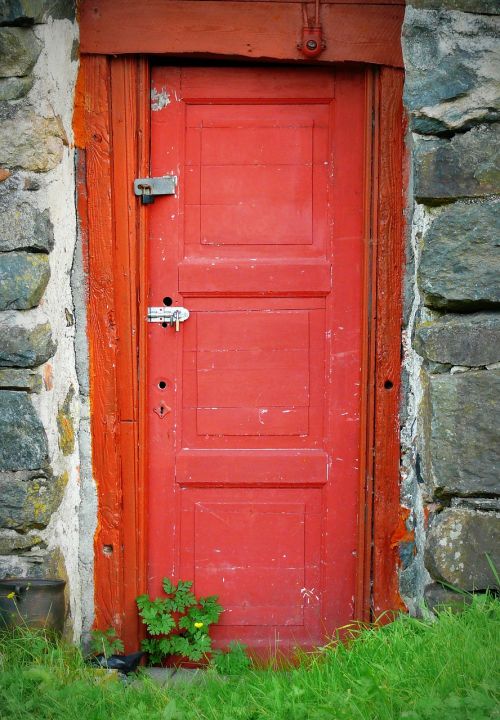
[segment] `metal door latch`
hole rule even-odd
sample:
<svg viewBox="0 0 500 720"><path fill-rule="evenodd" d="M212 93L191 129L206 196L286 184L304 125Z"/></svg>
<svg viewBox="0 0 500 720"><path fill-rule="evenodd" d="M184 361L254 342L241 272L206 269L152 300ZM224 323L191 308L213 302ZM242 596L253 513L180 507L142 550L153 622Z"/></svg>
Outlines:
<svg viewBox="0 0 500 720"><path fill-rule="evenodd" d="M158 307L148 307L148 314L147 318L148 322L155 322L164 323L171 327L175 326L176 331L179 331L179 324L187 320L190 314L186 308L182 307Z"/></svg>
<svg viewBox="0 0 500 720"><path fill-rule="evenodd" d="M174 195L176 190L177 182L177 176L173 175L166 175L166 176L147 178L139 178L134 180L134 194L141 197L142 204L153 204L155 195Z"/></svg>

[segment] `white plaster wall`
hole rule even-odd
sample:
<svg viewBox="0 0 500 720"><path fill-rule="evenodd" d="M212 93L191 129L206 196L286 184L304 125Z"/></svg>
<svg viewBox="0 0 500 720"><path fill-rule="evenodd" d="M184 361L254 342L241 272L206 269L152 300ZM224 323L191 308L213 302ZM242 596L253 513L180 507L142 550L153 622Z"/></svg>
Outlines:
<svg viewBox="0 0 500 720"><path fill-rule="evenodd" d="M424 500L416 469L419 432L419 410L422 399L422 390L421 375L422 359L413 348L412 339L418 315L421 310L421 301L417 281L417 271L420 253L420 239L430 223L430 217L424 206L417 203L412 209L409 231L410 240L408 249L407 266L407 321L403 330L402 342L403 346L403 370L406 376L406 385L402 400L404 407L404 420L401 427L401 502L410 512L409 521L414 532L417 553L412 569L400 573L412 572L413 576L408 583L401 581L401 594L411 614L419 614L423 606L423 592L425 584L430 580L423 563L425 540ZM407 585L409 593L404 593Z"/></svg>
<svg viewBox="0 0 500 720"><path fill-rule="evenodd" d="M36 203L41 210L48 209L54 228L54 248L50 255L51 277L38 312L44 313L50 322L57 349L55 356L44 366L44 388L40 395L32 396L48 435L50 462L55 476L68 472L68 481L61 505L52 517L49 525L41 534L46 539L49 551L58 547L63 556L69 583L70 621L75 641L79 639L81 630L81 600L78 558L79 546L80 461L78 447L79 391L75 365L75 336L74 313L70 281L76 238L75 182L72 124L75 84L79 61L72 59L73 46L78 37L77 25L68 20L48 20L47 24L34 26L35 33L43 43L43 48L34 70L35 82L29 94L29 99L40 115L60 116L68 141L61 163L53 170L41 176L32 175L33 180L40 182L40 190L31 193L30 201ZM64 456L59 446L57 420L58 409L63 402L71 385L74 389L71 413L75 430L75 449L71 455Z"/></svg>

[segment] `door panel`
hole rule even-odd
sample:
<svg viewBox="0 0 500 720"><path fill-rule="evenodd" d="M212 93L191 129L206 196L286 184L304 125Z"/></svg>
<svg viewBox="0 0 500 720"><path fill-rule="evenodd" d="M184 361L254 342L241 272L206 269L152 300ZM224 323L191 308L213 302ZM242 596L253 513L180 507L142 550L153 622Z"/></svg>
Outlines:
<svg viewBox="0 0 500 720"><path fill-rule="evenodd" d="M169 101L152 114L151 175L178 174L177 196L157 198L150 209L149 306L171 303L187 307L192 315L176 329L151 323L148 340L149 590L158 593L164 576L194 580L196 594L218 594L225 611L213 635L217 645L239 638L253 647L313 645L353 617L358 521L362 343L365 191L365 141L368 118L365 70L262 68L154 68L153 88Z"/></svg>

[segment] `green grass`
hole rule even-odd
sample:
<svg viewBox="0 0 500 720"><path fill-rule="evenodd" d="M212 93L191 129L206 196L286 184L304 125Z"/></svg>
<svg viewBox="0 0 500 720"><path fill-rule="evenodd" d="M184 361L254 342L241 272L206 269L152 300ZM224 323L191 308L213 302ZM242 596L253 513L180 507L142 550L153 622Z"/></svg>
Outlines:
<svg viewBox="0 0 500 720"><path fill-rule="evenodd" d="M146 680L129 687L86 668L78 650L62 644L53 644L41 635L25 632L0 639L0 717L12 720L78 720L126 720L137 718L144 720L453 720L483 720L500 717L500 666L497 658L500 645L500 601L479 595L460 615L443 611L435 622L425 622L402 616L389 625L357 632L347 645L333 644L322 651L301 657L299 666L280 670L249 670L238 676L222 679L209 670L204 683L160 689Z"/></svg>
<svg viewBox="0 0 500 720"><path fill-rule="evenodd" d="M125 686L122 681L113 674L91 668L85 664L81 652L72 645L55 642L43 632L23 630L14 633L0 633L0 720L165 720L165 709L169 699L166 694L147 680L137 686Z"/></svg>

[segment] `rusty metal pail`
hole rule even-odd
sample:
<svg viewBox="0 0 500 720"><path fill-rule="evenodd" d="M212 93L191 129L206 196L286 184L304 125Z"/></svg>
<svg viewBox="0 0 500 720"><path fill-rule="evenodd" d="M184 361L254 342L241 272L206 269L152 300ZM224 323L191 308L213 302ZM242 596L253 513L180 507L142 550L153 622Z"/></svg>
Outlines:
<svg viewBox="0 0 500 720"><path fill-rule="evenodd" d="M64 580L56 579L4 578L0 582L0 628L9 628L22 626L33 628L44 628L62 634L65 617Z"/></svg>

